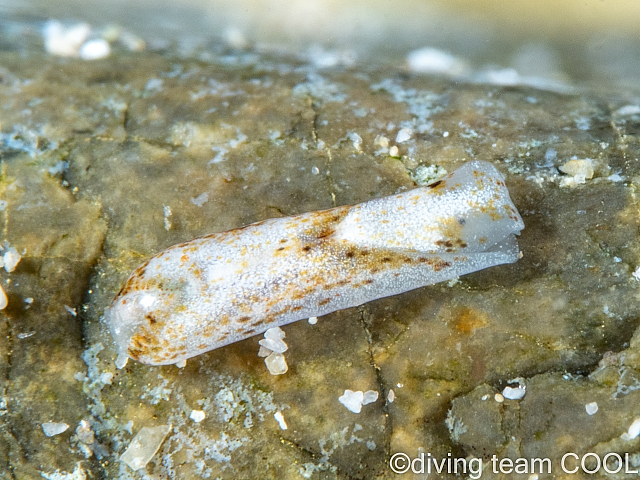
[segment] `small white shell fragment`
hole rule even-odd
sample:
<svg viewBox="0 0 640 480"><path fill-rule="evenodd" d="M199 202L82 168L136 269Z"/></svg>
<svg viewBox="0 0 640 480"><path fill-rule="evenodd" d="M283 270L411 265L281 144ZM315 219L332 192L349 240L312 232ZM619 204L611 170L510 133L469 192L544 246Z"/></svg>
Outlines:
<svg viewBox="0 0 640 480"><path fill-rule="evenodd" d="M69 425L65 423L50 422L46 422L41 425L44 433L47 437L51 437L62 433L68 429Z"/></svg>
<svg viewBox="0 0 640 480"><path fill-rule="evenodd" d="M387 400L389 403L393 403L395 399L395 394L393 390L394 389L390 389L387 396Z"/></svg>
<svg viewBox="0 0 640 480"><path fill-rule="evenodd" d="M585 405L585 407L586 413L591 416L592 415L594 415L598 410L598 406L597 402L592 402Z"/></svg>
<svg viewBox="0 0 640 480"><path fill-rule="evenodd" d="M376 402L378 398L379 394L377 391L370 390L365 392L364 391L362 405L365 405Z"/></svg>
<svg viewBox="0 0 640 480"><path fill-rule="evenodd" d="M109 372L104 372L100 374L100 382L104 384L111 384L111 382L113 378L113 373Z"/></svg>
<svg viewBox="0 0 640 480"><path fill-rule="evenodd" d="M199 423L205 419L206 415L204 411L198 410L192 410L190 414L190 419L194 421L195 423Z"/></svg>
<svg viewBox="0 0 640 480"><path fill-rule="evenodd" d="M270 328L265 331L264 336L267 339L276 340L280 340L284 339L286 335L284 331L279 327L272 327L274 328Z"/></svg>
<svg viewBox="0 0 640 480"><path fill-rule="evenodd" d="M388 148L389 146L389 140L386 136L377 135L374 140L374 145L377 146L384 148Z"/></svg>
<svg viewBox="0 0 640 480"><path fill-rule="evenodd" d="M288 366L285 359L284 355L276 352L272 352L269 356L265 358L265 363L271 375L282 375L288 371Z"/></svg>
<svg viewBox="0 0 640 480"><path fill-rule="evenodd" d="M392 157L396 157L399 155L399 151L398 147L394 145L395 146L390 147L389 151L389 155Z"/></svg>
<svg viewBox="0 0 640 480"><path fill-rule="evenodd" d="M117 356L115 361L115 365L117 369L121 369L125 367L127 363L129 358L126 354L120 353Z"/></svg>
<svg viewBox="0 0 640 480"><path fill-rule="evenodd" d="M517 261L520 257L515 237L525 226L511 200L502 175L490 163L475 161L467 163L437 183L355 205L267 220L234 230L213 234L171 247L147 261L134 272L105 312L105 318L121 353L144 363L155 365L171 364L295 321L315 317L490 267ZM271 373L287 371L283 356L274 351L265 361Z"/></svg>
<svg viewBox="0 0 640 480"><path fill-rule="evenodd" d="M3 256L4 266L5 270L9 273L13 272L16 268L22 257L21 256L14 247L9 247Z"/></svg>
<svg viewBox="0 0 640 480"><path fill-rule="evenodd" d="M338 398L339 402L343 404L348 410L354 413L360 413L362 406L364 395L362 391L352 391L347 389L342 396Z"/></svg>
<svg viewBox="0 0 640 480"><path fill-rule="evenodd" d="M483 401L485 401L489 399L490 397L490 395L488 394L486 394L482 396L481 399Z"/></svg>
<svg viewBox="0 0 640 480"><path fill-rule="evenodd" d="M507 399L514 400L520 400L525 396L526 392L526 387L522 385L518 385L520 386L513 388L508 386L504 388L502 392L502 396Z"/></svg>
<svg viewBox="0 0 640 480"><path fill-rule="evenodd" d="M312 325L313 325L317 324L318 318L314 316L310 317L309 316L308 323Z"/></svg>
<svg viewBox="0 0 640 480"><path fill-rule="evenodd" d="M592 161L589 158L584 160L571 160L559 167L560 171L566 174L575 177L580 177L575 179L577 183L579 179L583 181L578 183L585 183L583 179L589 179L593 178L594 172Z"/></svg>
<svg viewBox="0 0 640 480"><path fill-rule="evenodd" d="M505 399L503 395L499 393L496 393L494 396L495 401L498 403L503 403Z"/></svg>
<svg viewBox="0 0 640 480"><path fill-rule="evenodd" d="M260 345L274 352L280 353L284 353L288 348L287 344L283 341L279 339L276 340L272 339L266 338L259 341Z"/></svg>
<svg viewBox="0 0 640 480"><path fill-rule="evenodd" d="M80 48L87 38L91 30L89 25L85 24L79 24L65 29L60 22L52 20L45 24L42 32L44 39L45 50L50 54L65 57L69 57L77 55Z"/></svg>
<svg viewBox="0 0 640 480"><path fill-rule="evenodd" d="M432 74L437 74L458 75L464 72L465 68L465 63L452 55L443 51L431 47L427 47L411 51L406 58L409 69L414 72Z"/></svg>
<svg viewBox="0 0 640 480"><path fill-rule="evenodd" d="M179 368L185 368L186 366L186 359L183 359L175 363L176 367Z"/></svg>
<svg viewBox="0 0 640 480"><path fill-rule="evenodd" d="M633 271L632 275L636 281L640 281L640 266L638 266L634 272ZM0 308L1 309L5 307Z"/></svg>
<svg viewBox="0 0 640 480"><path fill-rule="evenodd" d="M8 300L7 296L2 288L2 286L0 286L0 310L2 310L6 308L8 304Z"/></svg>
<svg viewBox="0 0 640 480"><path fill-rule="evenodd" d="M276 420L277 421L279 425L282 430L287 430L288 428L283 415L280 411L279 411L274 414L275 421Z"/></svg>
<svg viewBox="0 0 640 480"><path fill-rule="evenodd" d="M66 305L64 305L65 310L73 316L75 317L77 316L77 312L75 308L72 308Z"/></svg>
<svg viewBox="0 0 640 480"><path fill-rule="evenodd" d="M413 130L409 128L404 128L400 130L399 131L395 141L398 143L402 143L407 141L411 138L413 134Z"/></svg>
<svg viewBox="0 0 640 480"><path fill-rule="evenodd" d="M630 426L627 432L626 432L629 438L629 439L633 439L637 438L640 434L640 418L636 418L632 424Z"/></svg>
<svg viewBox="0 0 640 480"><path fill-rule="evenodd" d="M24 339L32 336L37 332L33 331L28 331L30 332L26 332L20 333L16 335L18 339Z"/></svg>
<svg viewBox="0 0 640 480"><path fill-rule="evenodd" d="M143 427L131 441L126 451L120 456L119 460L127 464L134 471L144 468L159 449L171 428L171 425L164 425L156 427Z"/></svg>
<svg viewBox="0 0 640 480"><path fill-rule="evenodd" d="M80 56L83 60L94 60L106 58L110 55L111 51L110 45L106 40L102 39L94 39L86 42L82 45L79 52Z"/></svg>
<svg viewBox="0 0 640 480"><path fill-rule="evenodd" d="M79 441L85 444L89 445L95 442L95 435L91 428L89 423L85 420L81 420L78 427L76 429L76 435Z"/></svg>

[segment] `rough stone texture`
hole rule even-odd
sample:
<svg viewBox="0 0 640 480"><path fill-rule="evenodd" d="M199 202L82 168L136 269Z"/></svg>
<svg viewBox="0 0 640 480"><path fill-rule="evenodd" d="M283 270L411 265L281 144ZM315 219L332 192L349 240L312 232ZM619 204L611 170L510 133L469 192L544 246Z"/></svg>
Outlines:
<svg viewBox="0 0 640 480"><path fill-rule="evenodd" d="M640 262L638 202L640 116L619 108L639 103L632 95L586 92L567 94L523 88L460 84L388 70L317 70L294 61L244 54L215 58L208 62L166 58L156 54L120 55L93 63L0 53L0 147L3 238L25 254L15 273L0 273L10 306L0 314L3 403L0 410L0 478L38 478L41 472L73 472L77 464L94 478L143 478L117 460L141 427L172 424L173 430L144 473L175 478L396 478L387 463L392 453L427 451L436 456L544 456L556 460L568 451L639 452L639 439L627 442L619 438L640 413L640 358L637 329L640 324L639 281L631 275ZM146 258L177 242L261 220L362 201L414 187L410 174L420 165L440 165L450 172L469 159L491 160L503 173L526 225L519 242L524 255L520 262L471 274L454 283L436 285L321 317L315 326L303 321L285 327L289 371L283 376L269 376L255 337L189 360L185 368L145 366L134 362L116 371L113 343L99 317L128 275ZM574 188L561 188L558 167L573 157L592 160L596 177ZM380 399L354 415L337 401L345 389L380 391ZM374 138L385 134L393 145L399 128L413 128L412 139L400 145L397 159L379 153ZM497 404L492 397L517 376L527 384L525 399ZM39 426L47 421L66 422L73 428L47 439ZM96 441L74 432L83 418L90 423ZM205 411L206 419L197 424L188 418L192 409ZM583 405L597 400L600 410L589 417ZM289 428L282 431L272 415L281 411ZM209 199L199 207L191 201L205 192ZM29 330L37 333L21 340L16 336ZM384 403L391 388L396 401ZM75 318L63 306L77 309Z"/></svg>

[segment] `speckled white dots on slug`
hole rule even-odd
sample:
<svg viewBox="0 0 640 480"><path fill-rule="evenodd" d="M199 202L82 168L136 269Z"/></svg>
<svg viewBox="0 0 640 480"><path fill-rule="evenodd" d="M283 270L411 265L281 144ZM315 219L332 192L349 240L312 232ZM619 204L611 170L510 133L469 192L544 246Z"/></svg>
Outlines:
<svg viewBox="0 0 640 480"><path fill-rule="evenodd" d="M452 278L488 267L517 261L519 253L515 237L525 226L510 198L502 176L490 163L476 161L468 163L435 184L356 205L259 222L239 229L209 235L168 248L139 267L128 280L104 314L122 355L153 365L173 364L202 353L294 321L321 315Z"/></svg>

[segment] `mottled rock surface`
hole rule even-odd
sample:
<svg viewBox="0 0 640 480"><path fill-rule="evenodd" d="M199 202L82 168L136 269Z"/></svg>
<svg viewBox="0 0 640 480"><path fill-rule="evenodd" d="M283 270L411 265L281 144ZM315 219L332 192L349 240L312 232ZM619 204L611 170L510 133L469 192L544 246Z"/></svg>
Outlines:
<svg viewBox="0 0 640 480"><path fill-rule="evenodd" d="M2 238L24 256L14 272L0 274L10 304L1 314L0 478L40 478L41 473L84 471L90 478L313 478L395 478L388 461L396 451L414 456L421 450L441 457L549 457L554 463L553 477L559 476L559 460L565 452L630 453L639 464L640 439L620 438L640 414L640 323L640 283L639 204L635 193L640 180L640 101L631 94L579 91L561 93L518 87L453 83L443 79L408 75L401 71L366 69L320 70L292 60L249 54L214 57L207 62L169 58L151 53L120 55L92 63L0 52L0 187ZM288 373L272 377L258 353L258 336L189 360L185 368L153 367L131 362L117 371L114 346L100 316L125 279L142 261L172 244L265 219L364 201L414 187L412 175L419 166L437 165L450 172L471 158L491 161L503 174L526 225L519 241L524 257L517 262L321 317L314 326L303 320L286 327ZM152 461L136 474L118 459L140 428L172 425L171 432ZM594 178L568 184L557 168L572 159L591 159ZM353 414L337 400L347 390L380 392L379 399ZM526 387L525 398L497 403L494 396L517 377ZM45 437L40 424L63 421L73 427L54 437ZM386 136L398 154L391 158L377 136ZM396 144L396 136L401 129L411 129L411 139ZM206 413L199 424L189 418L193 409ZM587 415L585 404L598 402L598 413ZM288 429L273 417L280 411ZM395 401L385 402L393 388Z"/></svg>

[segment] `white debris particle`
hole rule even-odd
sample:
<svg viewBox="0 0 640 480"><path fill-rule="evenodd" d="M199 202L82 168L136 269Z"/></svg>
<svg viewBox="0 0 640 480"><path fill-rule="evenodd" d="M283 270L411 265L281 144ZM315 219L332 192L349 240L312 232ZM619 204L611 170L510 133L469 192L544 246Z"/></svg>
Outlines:
<svg viewBox="0 0 640 480"><path fill-rule="evenodd" d="M152 78L146 83L145 88L145 90L150 91L158 91L162 89L163 80L158 78Z"/></svg>
<svg viewBox="0 0 640 480"><path fill-rule="evenodd" d="M640 106L636 105L627 105L623 107L622 107L615 112L616 116L617 115L623 116L640 114Z"/></svg>
<svg viewBox="0 0 640 480"><path fill-rule="evenodd" d="M258 352L258 356L261 357L268 357L272 352L271 350L261 345L259 350Z"/></svg>
<svg viewBox="0 0 640 480"><path fill-rule="evenodd" d="M14 247L9 247L3 256L4 267L7 272L13 272L16 268L22 257L21 256Z"/></svg>
<svg viewBox="0 0 640 480"><path fill-rule="evenodd" d="M488 394L486 394L482 396L481 399L483 401L485 401L489 399L490 397L490 395Z"/></svg>
<svg viewBox="0 0 640 480"><path fill-rule="evenodd" d="M364 391L362 405L366 405L374 402L377 401L379 394L377 391L370 390L365 392Z"/></svg>
<svg viewBox="0 0 640 480"><path fill-rule="evenodd" d="M503 395L499 393L496 393L494 396L495 401L499 403L500 403L504 402L504 398L505 399Z"/></svg>
<svg viewBox="0 0 640 480"><path fill-rule="evenodd" d="M629 428L627 433L632 439L638 437L640 434L640 418L636 418L632 424Z"/></svg>
<svg viewBox="0 0 640 480"><path fill-rule="evenodd" d="M115 361L115 365L117 369L121 369L125 367L127 363L129 358L126 354L120 353L116 357Z"/></svg>
<svg viewBox="0 0 640 480"><path fill-rule="evenodd" d="M48 480L86 480L86 475L79 462L77 464L73 472L69 473L65 472L61 472L59 469L54 472L49 474L41 472L42 477Z"/></svg>
<svg viewBox="0 0 640 480"><path fill-rule="evenodd" d="M206 415L204 411L200 410L192 410L190 414L190 419L194 421L195 423L199 423L205 419Z"/></svg>
<svg viewBox="0 0 640 480"><path fill-rule="evenodd" d="M317 175L319 174L319 170L315 165L314 167L312 167L311 172L313 175Z"/></svg>
<svg viewBox="0 0 640 480"><path fill-rule="evenodd" d="M325 145L325 142L321 140L318 140L317 145L317 149L319 150L324 149Z"/></svg>
<svg viewBox="0 0 640 480"><path fill-rule="evenodd" d="M632 276L636 279L634 280L640 281L640 266L638 266L634 272L633 271ZM0 309L5 308L0 305ZM5 307L6 305L6 300L5 302Z"/></svg>
<svg viewBox="0 0 640 480"><path fill-rule="evenodd" d="M592 161L589 158L584 160L571 160L559 167L560 171L568 175L573 176L577 183L585 183L584 180L593 178L594 172Z"/></svg>
<svg viewBox="0 0 640 480"><path fill-rule="evenodd" d="M0 310L4 309L7 307L8 303L8 299L4 291L0 285Z"/></svg>
<svg viewBox="0 0 640 480"><path fill-rule="evenodd" d="M259 340L259 344L267 349L271 350L273 352L280 353L284 353L288 348L286 343L280 339L272 339L266 338Z"/></svg>
<svg viewBox="0 0 640 480"><path fill-rule="evenodd" d="M544 157L545 161L544 167L552 167L554 162L557 157L557 151L551 148L549 148L545 153Z"/></svg>
<svg viewBox="0 0 640 480"><path fill-rule="evenodd" d="M411 51L406 58L409 69L414 72L432 74L460 75L465 69L464 62L452 55L443 51L431 47L427 47Z"/></svg>
<svg viewBox="0 0 640 480"><path fill-rule="evenodd" d="M94 433L91 429L90 424L85 420L81 420L78 427L76 429L76 435L79 441L85 444L89 445L94 443L95 437Z"/></svg>
<svg viewBox="0 0 640 480"><path fill-rule="evenodd" d="M288 367L285 358L281 353L273 352L269 356L265 358L265 363L271 375L282 375L288 371Z"/></svg>
<svg viewBox="0 0 640 480"><path fill-rule="evenodd" d="M621 263L622 261L623 260L619 257L614 256L614 262L617 263Z"/></svg>
<svg viewBox="0 0 640 480"><path fill-rule="evenodd" d="M614 174L610 175L607 179L612 182L619 182L623 180L625 178L617 173Z"/></svg>
<svg viewBox="0 0 640 480"><path fill-rule="evenodd" d="M208 201L208 194L209 193L205 192L194 198L190 198L190 202L195 205L199 207L203 207L201 206Z"/></svg>
<svg viewBox="0 0 640 480"><path fill-rule="evenodd" d="M505 398L512 400L518 400L522 399L525 395L526 391L526 387L522 385L518 385L520 386L513 388L508 386L503 389L502 396Z"/></svg>
<svg viewBox="0 0 640 480"><path fill-rule="evenodd" d="M409 128L402 128L398 133L395 141L398 143L402 143L407 141L411 138L413 134L413 130Z"/></svg>
<svg viewBox="0 0 640 480"><path fill-rule="evenodd" d="M272 327L274 328L267 329L264 334L264 337L268 339L276 340L280 340L284 339L286 335L284 331L279 327Z"/></svg>
<svg viewBox="0 0 640 480"><path fill-rule="evenodd" d="M361 391L357 391L345 390L344 394L338 398L339 402L343 404L348 410L354 413L360 413L362 407L362 403L364 398L364 393Z"/></svg>
<svg viewBox="0 0 640 480"><path fill-rule="evenodd" d="M379 146L384 148L388 148L389 144L389 140L388 138L384 136L379 135L375 137L374 144L375 146Z"/></svg>
<svg viewBox="0 0 640 480"><path fill-rule="evenodd" d="M65 310L73 316L77 316L77 313L75 308L72 308L68 306L65 304L64 306Z"/></svg>
<svg viewBox="0 0 640 480"><path fill-rule="evenodd" d="M449 136L449 132L447 131L446 130L443 134L443 138L444 136L445 138Z"/></svg>
<svg viewBox="0 0 640 480"><path fill-rule="evenodd" d="M209 161L207 165L216 164L221 162L225 160L225 154L228 153L228 150L222 147L212 147L212 151L218 152L217 153L217 154L213 159Z"/></svg>
<svg viewBox="0 0 640 480"><path fill-rule="evenodd" d="M250 47L250 43L245 36L241 29L233 26L229 26L224 30L223 34L223 38L226 44L230 47L234 49L241 50L246 49Z"/></svg>
<svg viewBox="0 0 640 480"><path fill-rule="evenodd" d="M277 130L273 131L272 130L269 134L269 139L273 141L277 140L281 135L281 132Z"/></svg>
<svg viewBox="0 0 640 480"><path fill-rule="evenodd" d="M123 428L130 434L134 433L132 431L132 430L134 422L131 420L129 420L125 426Z"/></svg>
<svg viewBox="0 0 640 480"><path fill-rule="evenodd" d="M318 319L317 317L311 317L308 319L308 323L312 325L315 325L317 323Z"/></svg>
<svg viewBox="0 0 640 480"><path fill-rule="evenodd" d="M387 396L387 399L389 403L393 403L395 399L395 394L393 390L394 389L390 389Z"/></svg>
<svg viewBox="0 0 640 480"><path fill-rule="evenodd" d="M169 231L171 228L171 221L170 223L169 218L172 214L171 208L168 206L163 206L164 218L164 226L165 230Z"/></svg>
<svg viewBox="0 0 640 480"><path fill-rule="evenodd" d="M36 333L35 331L28 331L30 332L25 332L17 334L17 338L20 339L24 339L30 337Z"/></svg>
<svg viewBox="0 0 640 480"><path fill-rule="evenodd" d="M32 304L34 300L32 297L29 297L24 299L24 302L28 304Z"/></svg>
<svg viewBox="0 0 640 480"><path fill-rule="evenodd" d="M41 425L44 433L47 437L51 437L62 433L68 429L69 425L65 423L50 422L46 422Z"/></svg>
<svg viewBox="0 0 640 480"><path fill-rule="evenodd" d="M586 413L589 415L594 415L598 410L598 406L597 402L592 402L585 405Z"/></svg>
<svg viewBox="0 0 640 480"><path fill-rule="evenodd" d="M42 33L46 52L53 55L65 57L70 57L78 55L79 50L81 46L86 40L90 33L90 26L86 24L77 24L68 28L63 27L61 23L52 19L44 25Z"/></svg>
<svg viewBox="0 0 640 480"><path fill-rule="evenodd" d="M124 462L134 471L144 468L159 449L171 428L171 425L164 425L156 427L143 427L131 441L126 451L120 457L120 461Z"/></svg>
<svg viewBox="0 0 640 480"><path fill-rule="evenodd" d="M288 348L287 344L282 340L285 336L285 332L281 329L279 327L275 327L267 330L264 335L265 338L259 341L259 344L263 347L277 353L284 353Z"/></svg>
<svg viewBox="0 0 640 480"><path fill-rule="evenodd" d="M275 421L276 420L277 421L279 425L282 430L287 430L288 428L284 418L281 412L279 411L274 414Z"/></svg>
<svg viewBox="0 0 640 480"><path fill-rule="evenodd" d="M113 373L109 372L104 372L100 374L100 382L104 384L111 384L111 382L113 378Z"/></svg>
<svg viewBox="0 0 640 480"><path fill-rule="evenodd" d="M175 363L175 366L178 368L185 368L186 366L186 358Z"/></svg>
<svg viewBox="0 0 640 480"><path fill-rule="evenodd" d="M111 49L109 44L106 40L102 39L95 39L85 42L81 47L79 52L80 56L83 60L93 60L102 59L107 57L111 54Z"/></svg>
<svg viewBox="0 0 640 480"><path fill-rule="evenodd" d="M361 146L363 141L361 137L356 133L352 132L347 135L347 136L352 142L353 147L358 151L361 151Z"/></svg>
<svg viewBox="0 0 640 480"><path fill-rule="evenodd" d="M394 157L398 157L399 155L399 151L397 146L392 146L389 150L389 156Z"/></svg>

